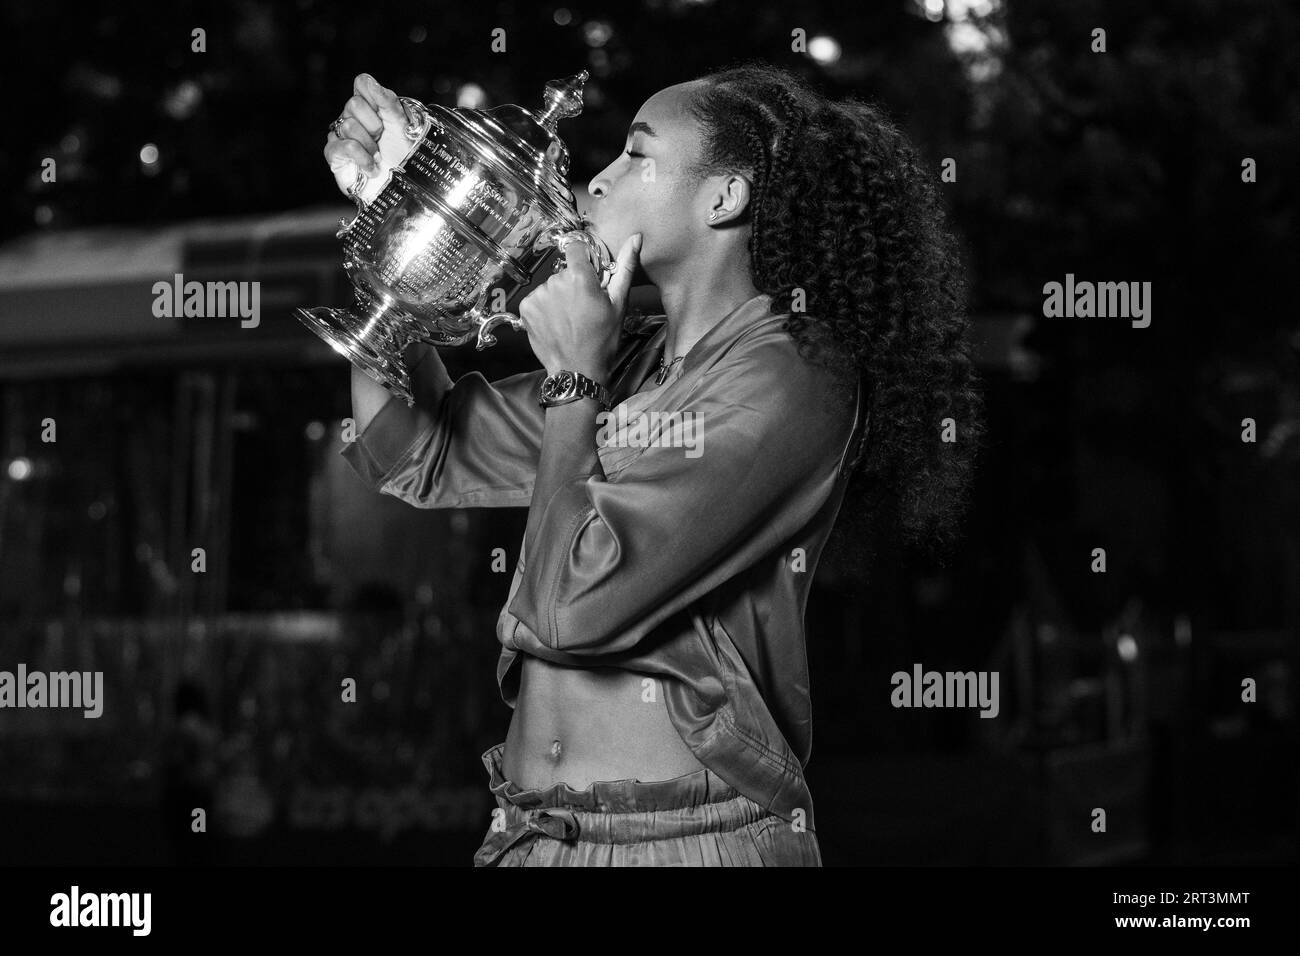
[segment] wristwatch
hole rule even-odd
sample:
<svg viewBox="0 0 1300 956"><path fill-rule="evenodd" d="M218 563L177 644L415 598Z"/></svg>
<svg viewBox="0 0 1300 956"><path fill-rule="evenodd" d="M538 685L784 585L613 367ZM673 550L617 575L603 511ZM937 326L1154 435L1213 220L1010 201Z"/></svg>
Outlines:
<svg viewBox="0 0 1300 956"><path fill-rule="evenodd" d="M549 376L542 382L539 392L539 404L544 407L550 407L562 405L587 397L596 399L600 404L602 409L607 411L610 407L610 395L606 388L583 374L573 371L562 369Z"/></svg>

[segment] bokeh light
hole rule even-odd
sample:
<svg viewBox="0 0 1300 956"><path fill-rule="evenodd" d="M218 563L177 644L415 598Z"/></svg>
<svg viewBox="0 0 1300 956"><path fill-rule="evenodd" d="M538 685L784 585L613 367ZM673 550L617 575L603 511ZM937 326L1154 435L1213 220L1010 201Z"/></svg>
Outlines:
<svg viewBox="0 0 1300 956"><path fill-rule="evenodd" d="M160 169L159 162L159 151L157 146L152 143L147 143L139 150L139 159L142 171L145 175L152 176L157 175Z"/></svg>
<svg viewBox="0 0 1300 956"><path fill-rule="evenodd" d="M456 105L458 108L473 109L484 109L488 103L488 97L484 88L475 83L465 83L457 91Z"/></svg>
<svg viewBox="0 0 1300 956"><path fill-rule="evenodd" d="M810 39L808 43L808 55L820 64L830 64L839 60L842 52L839 42L830 36L819 35Z"/></svg>
<svg viewBox="0 0 1300 956"><path fill-rule="evenodd" d="M584 24L584 38L587 44L593 47L602 47L612 38L612 28L609 23L599 20L592 20Z"/></svg>

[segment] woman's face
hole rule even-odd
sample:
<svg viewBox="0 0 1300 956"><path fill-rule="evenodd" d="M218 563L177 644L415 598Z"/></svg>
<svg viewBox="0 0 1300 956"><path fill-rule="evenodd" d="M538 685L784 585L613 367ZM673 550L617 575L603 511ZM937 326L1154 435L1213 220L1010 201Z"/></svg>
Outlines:
<svg viewBox="0 0 1300 956"><path fill-rule="evenodd" d="M699 80L662 89L643 104L631 123L623 152L589 182L588 190L593 198L588 214L593 230L615 254L628 237L640 231L644 237L639 261L652 282L676 265L688 261L706 226L708 181L691 171L701 144L701 127L687 109L690 97L699 84Z"/></svg>

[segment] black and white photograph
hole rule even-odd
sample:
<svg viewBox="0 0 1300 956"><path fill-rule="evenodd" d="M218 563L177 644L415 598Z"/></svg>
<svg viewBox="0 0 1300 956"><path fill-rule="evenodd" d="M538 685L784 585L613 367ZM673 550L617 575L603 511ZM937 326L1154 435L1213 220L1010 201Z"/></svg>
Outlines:
<svg viewBox="0 0 1300 956"><path fill-rule="evenodd" d="M45 937L199 939L188 914L265 907L320 934L414 921L432 869L700 867L866 869L844 885L761 883L770 894L858 895L872 920L925 920L940 935L977 913L1015 942L1081 934L1234 943L1284 931L1281 880L1300 860L1300 9L1287 0L901 0L787 3L764 0L71 2L0 5L6 96L0 253L0 882L0 923ZM504 891L458 880L480 903Z"/></svg>

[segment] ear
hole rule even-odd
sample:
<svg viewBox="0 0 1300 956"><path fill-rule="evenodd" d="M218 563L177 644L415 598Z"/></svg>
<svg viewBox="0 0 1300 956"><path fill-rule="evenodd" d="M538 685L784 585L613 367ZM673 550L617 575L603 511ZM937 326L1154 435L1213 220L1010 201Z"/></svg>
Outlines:
<svg viewBox="0 0 1300 956"><path fill-rule="evenodd" d="M751 187L748 178L738 173L717 176L708 195L708 203L706 215L706 224L710 226L720 226L726 223L738 221L742 218L749 205L751 193Z"/></svg>

